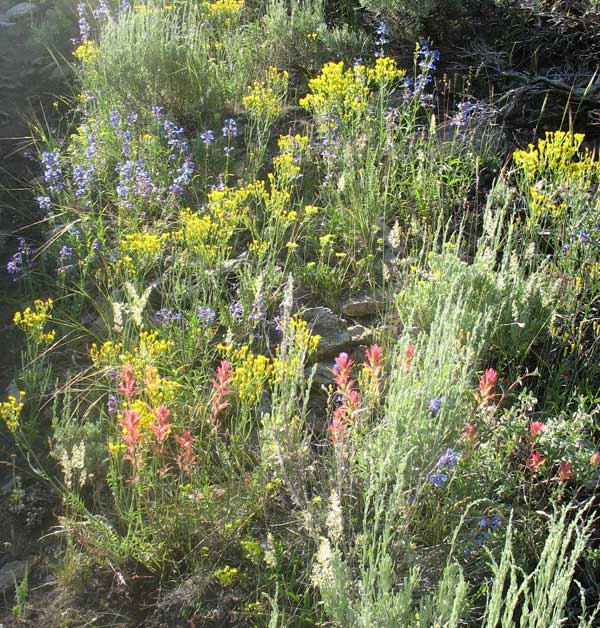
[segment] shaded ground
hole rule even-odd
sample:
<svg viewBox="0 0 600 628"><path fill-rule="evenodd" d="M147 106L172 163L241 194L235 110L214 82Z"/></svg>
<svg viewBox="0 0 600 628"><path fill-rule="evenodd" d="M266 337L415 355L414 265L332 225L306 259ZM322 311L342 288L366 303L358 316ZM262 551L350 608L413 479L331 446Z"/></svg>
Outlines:
<svg viewBox="0 0 600 628"><path fill-rule="evenodd" d="M20 236L34 249L40 236L35 224L41 218L31 191L31 180L40 173L28 153L31 147L29 121L42 117L42 110L52 110L50 104L63 85L63 75L40 38L46 20L53 20L52 7L39 5L20 19L6 15L18 0L0 0L0 401L16 391L15 375L20 359L21 340L12 323L13 314L28 299L6 271L6 265L18 248ZM20 580L28 562L31 575L30 584L34 588L43 585L47 573L45 552L40 539L54 523L55 500L44 483L33 477L23 461L10 455L11 444L0 438L0 625L8 626L16 624L15 616L7 610L13 606L13 576Z"/></svg>

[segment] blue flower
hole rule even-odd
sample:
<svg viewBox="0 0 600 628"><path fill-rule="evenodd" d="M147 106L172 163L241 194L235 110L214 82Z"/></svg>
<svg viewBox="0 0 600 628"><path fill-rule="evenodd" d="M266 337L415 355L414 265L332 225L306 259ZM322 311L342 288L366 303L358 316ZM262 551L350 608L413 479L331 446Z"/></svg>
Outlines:
<svg viewBox="0 0 600 628"><path fill-rule="evenodd" d="M62 170L59 163L59 153L57 152L44 151L42 154L42 163L45 167L44 176L45 181L51 193L53 193L64 188L64 183L62 180Z"/></svg>
<svg viewBox="0 0 600 628"><path fill-rule="evenodd" d="M222 131L223 137L229 138L229 139L237 137L238 133L237 124L234 118L229 118L224 120L224 125Z"/></svg>
<svg viewBox="0 0 600 628"><path fill-rule="evenodd" d="M229 310L231 317L235 320L240 320L243 315L243 305L239 302L235 302L229 305Z"/></svg>
<svg viewBox="0 0 600 628"><path fill-rule="evenodd" d="M430 412L432 417L437 416L441 409L444 397L440 395L440 396L434 398L430 400L429 405Z"/></svg>
<svg viewBox="0 0 600 628"><path fill-rule="evenodd" d="M5 268L10 276L11 274L14 282L26 275L26 270L30 264L30 256L31 250L30 245L26 242L24 238L20 237L18 239L18 247L17 251L9 260Z"/></svg>
<svg viewBox="0 0 600 628"><path fill-rule="evenodd" d="M442 488L445 483L448 479L448 473L444 472L437 473L430 473L428 477L429 481L437 488Z"/></svg>
<svg viewBox="0 0 600 628"><path fill-rule="evenodd" d="M441 456L436 463L435 467L436 471L445 467L451 470L457 465L459 457L456 451L451 448L447 448L446 453Z"/></svg>
<svg viewBox="0 0 600 628"><path fill-rule="evenodd" d="M46 196L37 196L36 199L41 210L49 210L51 207L51 201L50 197Z"/></svg>
<svg viewBox="0 0 600 628"><path fill-rule="evenodd" d="M203 145L208 146L214 142L215 136L214 131L213 131L209 129L200 133L200 140L205 144Z"/></svg>
<svg viewBox="0 0 600 628"><path fill-rule="evenodd" d="M116 395L111 394L108 398L107 403L107 409L109 414L112 415L116 414L117 410L117 400L115 396Z"/></svg>
<svg viewBox="0 0 600 628"><path fill-rule="evenodd" d="M203 327L207 327L211 325L214 321L216 317L216 313L208 306L199 306L198 308L197 315Z"/></svg>

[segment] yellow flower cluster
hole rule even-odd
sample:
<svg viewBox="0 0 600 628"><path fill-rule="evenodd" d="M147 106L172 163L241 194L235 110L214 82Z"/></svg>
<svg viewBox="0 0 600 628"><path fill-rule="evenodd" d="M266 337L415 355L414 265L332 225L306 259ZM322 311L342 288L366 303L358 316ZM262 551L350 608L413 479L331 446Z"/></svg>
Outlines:
<svg viewBox="0 0 600 628"><path fill-rule="evenodd" d="M584 134L577 134L562 131L546 132L545 139L538 140L537 147L530 143L528 151L516 151L513 155L514 162L522 169L529 180L544 178L552 182L558 182L565 179L574 180L593 174L600 174L600 162L594 161L592 153L587 149L580 155L581 147L585 137ZM579 161L574 160L579 156Z"/></svg>
<svg viewBox="0 0 600 628"><path fill-rule="evenodd" d="M33 305L33 309L29 306L22 312L16 312L13 319L14 324L24 331L27 336L34 342L38 344L49 344L55 339L55 331L45 331L46 323L52 319L51 313L53 305L52 298L45 301L36 300Z"/></svg>
<svg viewBox="0 0 600 628"><path fill-rule="evenodd" d="M136 361L145 365L153 363L155 359L167 356L172 346L171 341L159 338L159 333L156 331L145 331L141 332L137 347L132 353L125 353L125 362L130 362L135 365Z"/></svg>
<svg viewBox="0 0 600 628"><path fill-rule="evenodd" d="M546 132L545 139L538 140L537 146L530 144L527 151L516 151L513 155L513 159L524 175L533 218L548 214L559 217L566 212L567 204L563 197L568 188L587 189L595 178L600 177L600 161L596 161L589 149L581 150L585 135L561 131Z"/></svg>
<svg viewBox="0 0 600 628"><path fill-rule="evenodd" d="M254 404L260 400L265 383L269 380L273 369L273 365L270 359L266 356L259 354L253 354L248 345L245 345L235 351L231 346L221 347L227 354L233 365L233 378L232 382L235 389L241 402L250 405Z"/></svg>
<svg viewBox="0 0 600 628"><path fill-rule="evenodd" d="M213 2L205 2L204 6L210 15L218 19L227 21L240 15L243 5L243 0L216 0Z"/></svg>
<svg viewBox="0 0 600 628"><path fill-rule="evenodd" d="M99 49L96 43L91 40L86 40L77 47L73 53L74 57L80 61L85 64L93 63L97 58L99 54Z"/></svg>
<svg viewBox="0 0 600 628"><path fill-rule="evenodd" d="M19 391L19 398L18 402L14 395L9 396L7 402L0 402L0 416L4 421L9 431L12 432L16 431L19 424L19 420L21 412L24 406L22 400L25 395L25 391Z"/></svg>
<svg viewBox="0 0 600 628"><path fill-rule="evenodd" d="M248 89L248 93L243 99L243 103L249 116L265 121L269 123L276 119L282 112L288 87L289 76L287 71L280 72L274 67L270 67L266 73L265 81L255 81Z"/></svg>
<svg viewBox="0 0 600 628"><path fill-rule="evenodd" d="M367 84L367 73L364 66L356 66L351 69L345 69L343 62L331 62L324 65L319 76L309 81L309 94L300 100L300 105L306 109L318 115L337 114L342 121L353 120L364 115L367 110L368 100L371 92Z"/></svg>
<svg viewBox="0 0 600 628"><path fill-rule="evenodd" d="M99 349L96 343L94 343L90 346L90 357L94 365L99 366L108 366L115 367L120 361L120 357L123 350L123 345L109 340L103 343Z"/></svg>
<svg viewBox="0 0 600 628"><path fill-rule="evenodd" d="M168 405L174 400L176 391L181 385L176 381L162 377L154 367L148 367L143 378L144 390L149 399L150 405L155 408L164 403Z"/></svg>
<svg viewBox="0 0 600 628"><path fill-rule="evenodd" d="M383 86L392 84L405 76L406 74L405 70L398 68L396 61L389 57L378 57L373 68L367 68L367 78L380 88Z"/></svg>
<svg viewBox="0 0 600 628"><path fill-rule="evenodd" d="M123 253L128 254L137 259L150 259L159 255L161 251L161 236L156 234L137 232L138 233L127 234L121 241L120 248Z"/></svg>

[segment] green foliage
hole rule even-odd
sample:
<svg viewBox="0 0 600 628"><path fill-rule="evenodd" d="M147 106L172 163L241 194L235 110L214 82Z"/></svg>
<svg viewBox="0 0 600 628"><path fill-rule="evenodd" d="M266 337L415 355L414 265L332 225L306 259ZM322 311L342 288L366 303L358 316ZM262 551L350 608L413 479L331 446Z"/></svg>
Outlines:
<svg viewBox="0 0 600 628"><path fill-rule="evenodd" d="M378 57L370 57L360 26L346 18L354 6L307 2L140 3L98 19L75 51L81 94L73 105L77 125L67 137L47 138L36 146L44 171L38 185L48 231L37 272L56 300L37 301L14 319L26 337L22 376L26 402L14 397L2 406L6 424L20 446L45 422L51 423L51 456L58 461L66 551L60 572L65 583L97 566L126 578L142 575L157 589L191 588L176 611L186 620L211 608L218 622L234 616L243 625L458 626L484 618L488 625L559 625L571 612L567 603L575 588L574 565L585 557L592 520L573 510L597 482L600 457L596 425L598 255L595 227L598 161L577 136L555 134L515 156L515 167L483 190L479 175L502 161L485 106L466 101L457 112L443 113L433 79L439 55L425 41L417 45L412 72L400 68L387 42L376 44ZM412 34L429 22L459 14L458 4L397 2L363 2L370 19L388 16ZM342 323L319 340L302 308L325 303L362 323L349 329ZM372 293L377 302L343 304L350 292ZM557 505L546 530L539 518ZM594 620L582 612L581 627Z"/></svg>

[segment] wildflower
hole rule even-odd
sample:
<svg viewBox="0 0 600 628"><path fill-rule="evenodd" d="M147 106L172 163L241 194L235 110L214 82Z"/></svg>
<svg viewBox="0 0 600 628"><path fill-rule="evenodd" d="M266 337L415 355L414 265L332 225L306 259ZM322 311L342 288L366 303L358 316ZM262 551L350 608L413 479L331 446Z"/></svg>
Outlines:
<svg viewBox="0 0 600 628"><path fill-rule="evenodd" d="M438 470L445 467L451 470L458 464L458 455L456 451L451 448L447 448L446 452L439 458L435 466L435 469Z"/></svg>
<svg viewBox="0 0 600 628"><path fill-rule="evenodd" d="M129 402L135 397L139 395L139 390L136 385L136 380L132 364L126 364L123 369L120 375L122 382L119 386L119 389Z"/></svg>
<svg viewBox="0 0 600 628"><path fill-rule="evenodd" d="M473 423L467 422L465 425L465 430L461 438L461 440L471 443L476 439L477 435L477 430Z"/></svg>
<svg viewBox="0 0 600 628"><path fill-rule="evenodd" d="M197 459L193 452L193 440L189 430L184 430L182 435L176 437L179 448L179 453L177 459L177 463L180 469L185 475L190 476L191 468Z"/></svg>
<svg viewBox="0 0 600 628"><path fill-rule="evenodd" d="M527 462L527 465L533 475L536 475L544 463L545 459L539 452L534 450L531 454Z"/></svg>
<svg viewBox="0 0 600 628"><path fill-rule="evenodd" d="M49 196L37 196L36 199L40 208L41 209L46 211L50 209L51 207L51 200Z"/></svg>
<svg viewBox="0 0 600 628"><path fill-rule="evenodd" d="M123 417L119 420L122 428L122 438L127 446L127 451L124 458L132 463L137 470L141 465L141 453L138 446L142 435L140 424L140 416L135 410L126 410Z"/></svg>
<svg viewBox="0 0 600 628"><path fill-rule="evenodd" d="M155 120L160 121L162 120L164 113L164 107L155 105L151 107L152 116L153 116Z"/></svg>
<svg viewBox="0 0 600 628"><path fill-rule="evenodd" d="M243 315L243 305L239 302L235 302L229 305L229 312L231 316L234 320L240 320Z"/></svg>
<svg viewBox="0 0 600 628"><path fill-rule="evenodd" d="M117 400L115 395L111 394L110 394L107 401L107 410L110 415L112 415L116 414L117 410Z"/></svg>
<svg viewBox="0 0 600 628"><path fill-rule="evenodd" d="M84 3L78 3L77 6L78 21L80 40L78 40L82 43L88 40L91 34L91 28L85 14L86 8Z"/></svg>
<svg viewBox="0 0 600 628"><path fill-rule="evenodd" d="M434 398L429 401L429 409L432 417L436 417L439 413L441 409L444 397L440 395L440 396Z"/></svg>
<svg viewBox="0 0 600 628"><path fill-rule="evenodd" d="M572 463L568 462L561 462L559 466L559 481L562 482L566 481L568 479L572 478L573 474L572 469Z"/></svg>
<svg viewBox="0 0 600 628"><path fill-rule="evenodd" d="M404 368L408 373L410 370L412 365L412 361L415 353L415 346L409 343L405 352L405 358L399 360L399 366Z"/></svg>
<svg viewBox="0 0 600 628"><path fill-rule="evenodd" d="M475 394L475 398L480 404L484 405L490 402L497 395L493 392L497 382L497 374L495 370L489 367L481 376L479 382L479 392Z"/></svg>
<svg viewBox="0 0 600 628"><path fill-rule="evenodd" d="M592 466L596 466L600 464L600 451L596 451L591 455L590 459L590 463Z"/></svg>
<svg viewBox="0 0 600 628"><path fill-rule="evenodd" d="M338 418L334 416L329 426L329 434L330 442L335 445L342 443L346 440L347 436L347 432L345 424Z"/></svg>
<svg viewBox="0 0 600 628"><path fill-rule="evenodd" d="M53 152L47 151L42 152L42 163L44 167L44 179L51 193L64 189L64 183L62 180L62 170L59 163L59 155L58 151Z"/></svg>
<svg viewBox="0 0 600 628"><path fill-rule="evenodd" d="M213 131L209 129L200 133L200 139L205 146L207 147L212 144L215 138L215 136L214 131Z"/></svg>
<svg viewBox="0 0 600 628"><path fill-rule="evenodd" d="M177 176L169 187L169 191L177 196L181 196L186 188L191 182L195 167L192 157L188 155L181 166L176 171Z"/></svg>
<svg viewBox="0 0 600 628"><path fill-rule="evenodd" d="M109 120L112 127L116 129L120 127L122 123L120 114L118 111L114 110L110 112L109 116Z"/></svg>
<svg viewBox="0 0 600 628"><path fill-rule="evenodd" d="M26 242L24 238L20 237L18 239L18 248L16 253L7 261L6 269L9 275L12 275L13 281L16 281L26 275L26 268L28 268L30 264L30 256L31 250L30 245Z"/></svg>
<svg viewBox="0 0 600 628"><path fill-rule="evenodd" d="M436 473L430 473L428 476L429 481L437 488L442 488L445 483L448 479L448 473L444 472L440 472Z"/></svg>
<svg viewBox="0 0 600 628"><path fill-rule="evenodd" d="M535 441L539 434L545 431L546 427L544 423L539 421L534 421L530 423L529 430L529 435L528 437L531 442Z"/></svg>
<svg viewBox="0 0 600 628"><path fill-rule="evenodd" d="M203 327L209 327L214 321L216 317L216 313L208 306L199 306L197 311L197 315Z"/></svg>
<svg viewBox="0 0 600 628"><path fill-rule="evenodd" d="M211 415L209 420L212 426L218 427L217 420L218 414L231 405L226 398L231 392L230 386L233 379L233 371L230 363L226 360L222 360L216 370L217 377L212 379L211 382L213 388L211 401L212 409Z"/></svg>
<svg viewBox="0 0 600 628"><path fill-rule="evenodd" d="M334 359L334 367L332 371L334 376L335 382L339 392L346 393L354 386L354 381L350 379L351 371L354 364L353 360L349 358L348 353L342 352Z"/></svg>
<svg viewBox="0 0 600 628"><path fill-rule="evenodd" d="M264 301L262 297L258 297L253 305L252 311L249 318L253 321L260 321L266 319L266 315L264 309Z"/></svg>
<svg viewBox="0 0 600 628"><path fill-rule="evenodd" d="M55 339L55 330L47 332L45 330L46 323L52 319L51 313L53 305L52 299L48 299L44 301L38 299L34 301L33 308L28 307L22 312L16 312L12 320L16 326L22 329L33 342L39 344L49 344Z"/></svg>
<svg viewBox="0 0 600 628"><path fill-rule="evenodd" d="M222 131L223 137L230 139L237 137L238 132L236 120L232 118L224 119L224 125Z"/></svg>
<svg viewBox="0 0 600 628"><path fill-rule="evenodd" d="M416 496L414 492L410 492L406 499L406 504L409 506L413 505L416 501Z"/></svg>
<svg viewBox="0 0 600 628"><path fill-rule="evenodd" d="M170 414L170 410L162 403L156 410L151 410L157 423L153 423L150 427L155 436L160 451L164 442L168 436L171 430L171 425L168 421Z"/></svg>
<svg viewBox="0 0 600 628"><path fill-rule="evenodd" d="M4 421L7 427L10 432L15 432L18 427L21 413L24 406L23 399L25 395L25 391L19 391L19 397L18 401L14 395L10 395L7 401L4 402L0 402L0 416Z"/></svg>
<svg viewBox="0 0 600 628"><path fill-rule="evenodd" d="M365 367L378 375L381 372L383 356L383 351L381 347L377 344L373 344L367 350L365 355L366 357L366 362Z"/></svg>
<svg viewBox="0 0 600 628"><path fill-rule="evenodd" d="M375 45L380 49L374 52L374 57L383 57L385 54L384 50L384 46L390 42L388 38L389 32L386 24L384 21L380 21L376 30Z"/></svg>
<svg viewBox="0 0 600 628"><path fill-rule="evenodd" d="M154 319L155 323L159 324L162 326L167 326L175 322L181 321L183 318L182 312L178 311L174 311L168 308L164 307L155 313Z"/></svg>

